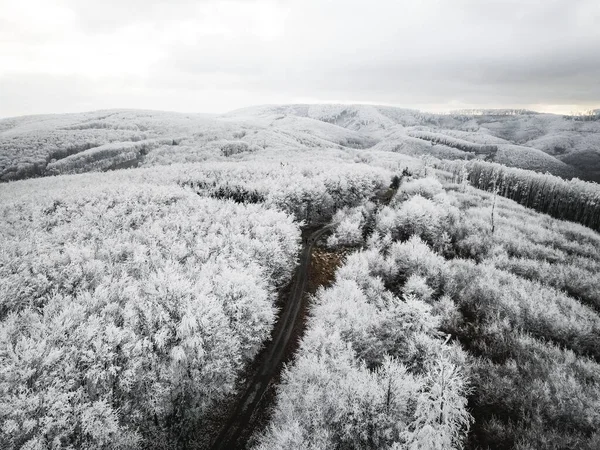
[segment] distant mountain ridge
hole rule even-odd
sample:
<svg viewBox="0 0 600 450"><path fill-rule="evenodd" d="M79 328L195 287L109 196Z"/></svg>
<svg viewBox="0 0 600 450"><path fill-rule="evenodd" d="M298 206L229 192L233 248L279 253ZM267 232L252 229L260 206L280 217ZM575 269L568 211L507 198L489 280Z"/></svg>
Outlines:
<svg viewBox="0 0 600 450"><path fill-rule="evenodd" d="M253 106L218 115L120 109L71 114L28 116L0 120L0 179L4 181L55 174L154 165L227 159L238 153L269 151L302 151L307 149L338 150L350 149L399 152L415 156L431 156L441 159L464 159L483 158L510 166L555 174L567 178L576 177L600 182L600 120L574 120L570 117L536 112L523 109L473 109L437 114L387 106L356 104L290 104Z"/></svg>
<svg viewBox="0 0 600 450"><path fill-rule="evenodd" d="M448 114L453 115L481 116L487 115L498 116L508 116L523 115L527 115L542 114L533 110L521 109L460 109L449 112Z"/></svg>

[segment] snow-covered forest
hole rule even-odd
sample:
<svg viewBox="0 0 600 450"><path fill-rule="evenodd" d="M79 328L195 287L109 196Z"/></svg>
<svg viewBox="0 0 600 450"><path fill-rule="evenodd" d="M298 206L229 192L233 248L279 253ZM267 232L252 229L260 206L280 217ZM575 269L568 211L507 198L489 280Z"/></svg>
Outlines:
<svg viewBox="0 0 600 450"><path fill-rule="evenodd" d="M593 116L560 116L516 110L431 114L389 107L336 105L285 105L248 108L217 116L126 110L0 119L0 443L1 449L177 449L182 448L325 449L600 449L600 169L600 122Z"/></svg>
<svg viewBox="0 0 600 450"><path fill-rule="evenodd" d="M468 448L596 448L600 442L598 408L600 400L600 235L586 228L542 216L518 205L463 184L442 184L433 177L404 182L389 205L373 213L374 229L338 271L334 285L318 292L311 307L311 318L296 361L285 370L271 426L258 439L257 448L425 448L438 449L459 448L466 441Z"/></svg>

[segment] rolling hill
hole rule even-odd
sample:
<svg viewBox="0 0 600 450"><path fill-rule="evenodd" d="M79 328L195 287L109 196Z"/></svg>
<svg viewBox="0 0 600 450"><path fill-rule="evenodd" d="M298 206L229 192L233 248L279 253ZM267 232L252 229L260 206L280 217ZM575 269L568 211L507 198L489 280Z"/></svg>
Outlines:
<svg viewBox="0 0 600 450"><path fill-rule="evenodd" d="M225 160L241 153L334 150L345 151L367 149L401 153L414 156L432 156L439 159L467 159L480 158L514 167L549 173L566 178L577 178L600 181L600 122L525 111L465 111L449 114L430 114L412 110L382 106L360 105L277 105L244 108L221 115L196 114L135 110L111 110L72 114L28 116L0 120L0 180L5 181L50 175L211 160Z"/></svg>

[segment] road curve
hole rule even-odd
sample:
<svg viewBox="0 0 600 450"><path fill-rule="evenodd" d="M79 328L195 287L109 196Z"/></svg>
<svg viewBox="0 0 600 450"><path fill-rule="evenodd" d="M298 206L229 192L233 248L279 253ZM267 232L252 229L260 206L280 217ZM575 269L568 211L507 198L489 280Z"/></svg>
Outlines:
<svg viewBox="0 0 600 450"><path fill-rule="evenodd" d="M298 318L300 310L308 276L308 272L313 246L320 236L334 226L330 224L319 228L303 240L303 248L299 264L296 270L290 295L275 326L273 338L268 345L262 363L254 373L236 407L211 447L212 450L228 450L243 448L243 442L238 442L249 423L252 415L264 394L284 357L286 349Z"/></svg>

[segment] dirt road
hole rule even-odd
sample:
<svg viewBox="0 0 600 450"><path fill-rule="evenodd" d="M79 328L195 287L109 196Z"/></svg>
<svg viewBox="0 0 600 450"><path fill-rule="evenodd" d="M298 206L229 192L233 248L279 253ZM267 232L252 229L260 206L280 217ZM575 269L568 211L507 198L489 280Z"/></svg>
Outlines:
<svg viewBox="0 0 600 450"><path fill-rule="evenodd" d="M253 375L231 416L212 445L212 450L228 450L244 448L245 442L241 442L245 429L249 425L252 415L280 366L283 359L301 309L303 296L305 292L308 275L308 271L314 243L333 226L327 225L319 228L304 238L300 262L296 270L291 291L276 325L273 338L268 345L261 363Z"/></svg>

